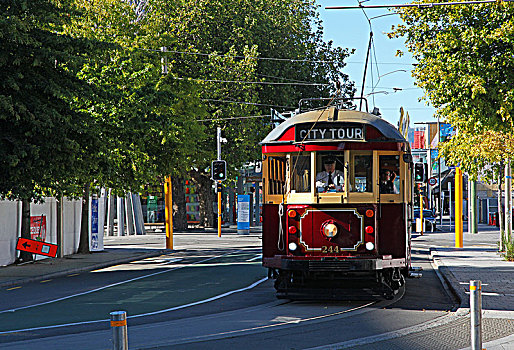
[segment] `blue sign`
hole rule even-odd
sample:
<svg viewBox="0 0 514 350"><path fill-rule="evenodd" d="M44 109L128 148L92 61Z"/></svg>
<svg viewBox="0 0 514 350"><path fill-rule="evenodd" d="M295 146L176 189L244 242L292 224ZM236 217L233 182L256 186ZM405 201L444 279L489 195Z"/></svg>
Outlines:
<svg viewBox="0 0 514 350"><path fill-rule="evenodd" d="M99 242L98 221L99 216L98 213L98 199L92 199L91 202L91 250L97 250L99 247Z"/></svg>
<svg viewBox="0 0 514 350"><path fill-rule="evenodd" d="M237 195L237 230L250 230L250 195Z"/></svg>

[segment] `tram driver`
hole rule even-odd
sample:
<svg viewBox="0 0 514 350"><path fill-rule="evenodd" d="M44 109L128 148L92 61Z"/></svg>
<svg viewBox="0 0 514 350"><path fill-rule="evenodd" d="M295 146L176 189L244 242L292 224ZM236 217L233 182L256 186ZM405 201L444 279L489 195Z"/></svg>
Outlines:
<svg viewBox="0 0 514 350"><path fill-rule="evenodd" d="M342 171L336 169L336 159L333 157L326 157L323 162L325 170L317 173L316 178L316 187L318 188L318 192L340 192L344 190L344 176Z"/></svg>

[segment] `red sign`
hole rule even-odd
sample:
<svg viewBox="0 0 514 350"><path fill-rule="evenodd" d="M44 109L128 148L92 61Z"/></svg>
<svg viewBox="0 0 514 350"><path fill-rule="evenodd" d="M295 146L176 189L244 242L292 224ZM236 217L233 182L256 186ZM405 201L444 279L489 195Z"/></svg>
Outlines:
<svg viewBox="0 0 514 350"><path fill-rule="evenodd" d="M429 185L434 186L436 185L438 181L437 178L433 177L428 180Z"/></svg>
<svg viewBox="0 0 514 350"><path fill-rule="evenodd" d="M22 238L18 238L16 249L19 250L25 251L36 254L43 255L51 257L56 257L58 248L58 245L46 243L36 240Z"/></svg>
<svg viewBox="0 0 514 350"><path fill-rule="evenodd" d="M30 227L31 239L41 241L45 241L46 235L46 216L42 215L40 216L31 216L30 219Z"/></svg>

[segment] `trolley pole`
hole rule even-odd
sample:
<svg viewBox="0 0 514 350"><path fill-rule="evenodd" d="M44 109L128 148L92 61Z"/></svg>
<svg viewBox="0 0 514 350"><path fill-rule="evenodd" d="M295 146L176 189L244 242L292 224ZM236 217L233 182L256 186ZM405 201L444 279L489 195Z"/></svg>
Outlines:
<svg viewBox="0 0 514 350"><path fill-rule="evenodd" d="M164 190L165 188L165 209L166 243L166 249L173 249L173 218L172 213L173 215L172 202L172 186L171 177L167 176L165 179Z"/></svg>
<svg viewBox="0 0 514 350"><path fill-rule="evenodd" d="M463 248L463 224L462 211L463 196L462 175L462 171L458 166L455 170L455 248Z"/></svg>
<svg viewBox="0 0 514 350"><path fill-rule="evenodd" d="M481 329L482 309L481 284L481 280L470 280L470 301L471 323L471 350L482 350L482 333Z"/></svg>
<svg viewBox="0 0 514 350"><path fill-rule="evenodd" d="M113 340L113 350L128 350L128 339L127 322L126 311L116 311L110 313L110 322L112 330Z"/></svg>

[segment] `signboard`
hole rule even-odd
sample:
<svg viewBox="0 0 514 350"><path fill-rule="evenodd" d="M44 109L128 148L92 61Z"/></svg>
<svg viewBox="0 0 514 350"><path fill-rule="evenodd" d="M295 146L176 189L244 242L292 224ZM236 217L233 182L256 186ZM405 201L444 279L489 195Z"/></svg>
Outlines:
<svg viewBox="0 0 514 350"><path fill-rule="evenodd" d="M296 125L295 130L295 142L330 141L365 141L365 130L363 124L353 123L321 122L319 123L305 123Z"/></svg>
<svg viewBox="0 0 514 350"><path fill-rule="evenodd" d="M99 223L98 200L97 198L93 198L91 201L91 243L90 247L92 251L96 251L100 250L99 241L99 229L98 231Z"/></svg>
<svg viewBox="0 0 514 350"><path fill-rule="evenodd" d="M428 182L430 186L434 186L437 185L438 181L437 178L433 177L429 179Z"/></svg>
<svg viewBox="0 0 514 350"><path fill-rule="evenodd" d="M22 238L18 238L16 249L19 250L25 251L36 254L52 257L56 257L58 248L58 245L46 243L36 240Z"/></svg>
<svg viewBox="0 0 514 350"><path fill-rule="evenodd" d="M237 195L237 227L238 233L249 233L250 225L250 195Z"/></svg>
<svg viewBox="0 0 514 350"><path fill-rule="evenodd" d="M45 241L46 237L46 217L45 215L42 215L38 216L31 216L30 219L30 229L31 239L41 241Z"/></svg>

